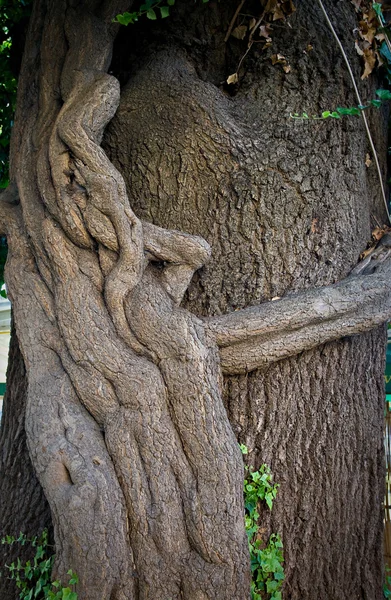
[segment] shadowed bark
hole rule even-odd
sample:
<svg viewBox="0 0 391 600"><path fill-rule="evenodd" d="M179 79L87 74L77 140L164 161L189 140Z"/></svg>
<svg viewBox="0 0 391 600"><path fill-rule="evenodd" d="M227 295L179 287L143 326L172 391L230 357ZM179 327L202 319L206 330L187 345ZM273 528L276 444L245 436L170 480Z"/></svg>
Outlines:
<svg viewBox="0 0 391 600"><path fill-rule="evenodd" d="M20 532L24 532L28 537L33 537L50 525L50 511L41 487L35 475L28 452L26 441L26 434L24 425L27 384L24 365L14 329L11 338L7 376L7 389L4 399L0 439L0 495L1 499L0 522L0 529L1 535L9 534L18 537ZM0 565L10 564L21 556L21 548L4 545L0 545ZM8 579L5 571L0 581L1 596L2 600L12 600L17 597L17 590L14 582ZM31 558L29 548L26 555L26 560Z"/></svg>
<svg viewBox="0 0 391 600"><path fill-rule="evenodd" d="M117 79L108 74L117 27L111 19L127 7L127 2L87 2L80 4L42 0L35 2L22 70L12 152L13 187L3 195L2 230L7 236L10 250L6 274L27 375L26 432L31 459L51 509L56 547L55 575L63 579L69 567L79 574L78 597L93 600L137 599L242 600L249 595L248 549L243 520L243 469L241 455L222 400L222 372L231 377L225 381L226 404L234 430L250 446L254 459L270 462L285 490L273 521L265 515L265 533L272 528L282 530L287 547L287 598L381 598L379 551L381 479L381 335L369 334L375 358L366 373L375 382L368 391L368 405L355 423L349 412L343 438L334 431L341 423L344 370L354 363L341 342L290 358L327 342L373 329L391 316L390 244L387 238L360 272L345 278L369 232L369 188L365 167L358 159L349 170L329 179L319 170L323 152L330 152L331 123L312 134L311 143L320 145L310 168L298 150L309 137L275 123L270 143L259 119L269 100L261 93L257 70L269 70L260 56L251 66L241 92L232 100L213 82L234 60L239 48L231 45L232 57L225 57L223 40L231 13L215 2L200 14L182 4L168 28L173 37L162 47L160 25L142 40L140 56L137 40L122 39L133 72L121 95ZM365 452L358 467L352 468L354 495L361 477L367 498L359 514L345 513L353 531L364 528L358 562L372 555L363 572L356 568L342 579L352 553L328 552L343 565L339 571L325 556L324 529L337 522L336 536L345 535L335 498L350 486L343 483L352 451L347 445L337 461L333 443L347 444L358 422ZM307 439L321 439L323 387L313 391L314 412L299 400L315 370L327 367L336 415L327 421L331 445L325 444L325 462L335 465L323 473ZM321 58L304 65L299 47L313 30L318 13L312 9L297 16L307 29L281 33L280 43L292 43L292 60L308 85L318 86ZM351 138L345 160L363 148L363 128L340 124L340 136L333 144L338 149ZM194 42L200 26L212 55L207 58ZM294 393L277 384L285 369L295 387ZM351 243L341 245L338 217L350 233ZM268 85L285 85L285 76L273 69ZM352 9L344 7L335 12L347 24L352 23ZM285 443L296 415L291 458ZM259 306L261 300L288 292L297 294ZM328 482L335 495L315 496ZM330 201L338 189L342 201L335 208ZM316 577L309 567L312 556L318 560ZM307 494L304 468L313 482ZM286 94L280 93L278 102L286 107ZM193 273L209 261L192 283ZM318 234L314 220L325 228Z"/></svg>

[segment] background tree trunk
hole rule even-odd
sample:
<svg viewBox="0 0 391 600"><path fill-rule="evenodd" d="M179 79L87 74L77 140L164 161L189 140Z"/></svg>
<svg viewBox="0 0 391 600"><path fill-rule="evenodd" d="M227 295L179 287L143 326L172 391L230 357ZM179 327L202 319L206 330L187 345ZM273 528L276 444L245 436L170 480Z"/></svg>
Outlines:
<svg viewBox="0 0 391 600"><path fill-rule="evenodd" d="M370 239L371 228L385 219L374 167L365 168L365 155L369 148L361 119L310 122L289 120L289 112L317 113L340 106L354 106L356 102L344 63L316 2L301 1L288 26L283 22L276 22L272 50L262 53L253 47L244 64L236 95L229 97L220 84L234 71L247 45L231 37L227 47L222 42L237 3L212 3L202 8L177 7L162 41L162 25L145 25L120 34L113 64L124 80L131 74L122 94L121 105L106 134L103 147L124 175L133 207L141 217L161 226L201 234L212 246L212 258L193 279L184 305L200 315L220 314L296 291L337 281L347 274ZM384 328L375 332L325 345L246 376L225 377L225 399L229 417L239 441L250 447L249 463L257 467L264 462L269 463L281 487L271 516L264 511L265 538L274 530L282 534L286 561L285 599L382 598L382 541L384 370ZM325 3L344 44L358 81L362 72L351 35L357 18L350 2ZM386 116L377 111L369 116L380 156L386 156ZM286 75L279 65L271 66L270 53L283 53L292 70ZM364 98L374 97L373 80L359 83ZM247 2L245 13L258 10Z"/></svg>
<svg viewBox="0 0 391 600"><path fill-rule="evenodd" d="M367 143L362 122L354 119L310 123L289 120L289 112L314 112L356 103L343 62L315 3L303 0L289 23L275 26L273 51L285 54L292 70L288 75L255 45L247 57L235 96L227 95L221 84L235 69L246 48L244 43L232 38L226 46L223 41L237 2L214 3L204 6L179 3L171 18L161 23L145 22L119 32L110 69L124 85L120 107L104 138L104 150L125 178L130 204L138 216L159 226L203 236L212 246L212 259L194 278L183 305L201 317L219 314L312 287L330 284L343 278L357 261L370 236L374 216L384 219L375 172L365 166ZM264 513L264 537L274 530L282 534L286 558L285 599L345 598L379 600L382 596L382 537L383 455L382 440L383 404L384 328L371 333L327 344L248 375L224 378L225 401L231 423L239 440L250 448L249 462L257 468L262 461L270 464L281 487L272 515ZM341 35L359 78L360 69L349 32L357 25L353 8L348 1L327 8ZM380 155L385 155L385 119L380 112L370 118ZM362 83L364 96L372 97L371 83ZM258 3L249 2L248 11L259 11ZM9 424L2 432L9 439L12 429Z"/></svg>
<svg viewBox="0 0 391 600"><path fill-rule="evenodd" d="M0 441L0 495L1 499L0 522L0 528L1 536L10 535L18 537L21 531L31 538L46 528L51 528L50 510L33 468L27 448L25 427L26 395L26 387L27 383L25 369L14 328L12 328L7 376L7 389L4 399L4 407L1 424ZM10 564L18 558L22 560L30 560L31 551L28 547L0 545L0 565ZM3 568L0 582L1 596L2 600L13 600L19 596L14 582L7 578L7 573Z"/></svg>

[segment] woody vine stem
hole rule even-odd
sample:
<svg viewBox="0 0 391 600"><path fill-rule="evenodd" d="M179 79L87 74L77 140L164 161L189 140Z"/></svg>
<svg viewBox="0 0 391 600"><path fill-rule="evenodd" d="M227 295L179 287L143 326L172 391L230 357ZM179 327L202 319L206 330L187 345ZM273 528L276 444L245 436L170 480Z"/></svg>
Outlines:
<svg viewBox="0 0 391 600"><path fill-rule="evenodd" d="M363 104L355 79L350 63L343 46L338 36L326 10L322 1L323 0L318 0L318 3L326 19L328 25L340 49L347 67L354 89L359 106L362 106ZM360 111L364 122L367 135L372 151L377 169L383 200L389 223L391 223L390 214L380 166L378 156L370 130L367 118L364 111Z"/></svg>

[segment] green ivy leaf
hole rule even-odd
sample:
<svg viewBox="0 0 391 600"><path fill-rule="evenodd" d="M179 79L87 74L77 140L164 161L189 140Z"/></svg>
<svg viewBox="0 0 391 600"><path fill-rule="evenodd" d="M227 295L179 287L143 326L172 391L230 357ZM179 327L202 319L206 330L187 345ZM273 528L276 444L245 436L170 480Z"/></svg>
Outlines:
<svg viewBox="0 0 391 600"><path fill-rule="evenodd" d="M125 12L125 13L117 15L115 21L121 24L122 25L126 26L130 24L135 24L133 23L137 20L138 14L139 13L133 13Z"/></svg>
<svg viewBox="0 0 391 600"><path fill-rule="evenodd" d="M360 112L359 108L353 107L348 108L346 107L337 107L336 111L341 115L350 115L348 116L358 115L361 113Z"/></svg>
<svg viewBox="0 0 391 600"><path fill-rule="evenodd" d="M381 19L383 18L382 11L382 5L379 3L374 3L376 2L372 3L372 7L375 12L376 12L377 16Z"/></svg>
<svg viewBox="0 0 391 600"><path fill-rule="evenodd" d="M62 600L79 600L77 599L77 595L76 593L71 591L70 588L63 588L62 593Z"/></svg>
<svg viewBox="0 0 391 600"><path fill-rule="evenodd" d="M148 10L146 14L148 19L152 20L156 20L157 18L157 16L155 10L152 8Z"/></svg>
<svg viewBox="0 0 391 600"><path fill-rule="evenodd" d="M169 11L169 6L163 6L161 7L160 8L161 17L163 18L165 18L169 17L170 12Z"/></svg>
<svg viewBox="0 0 391 600"><path fill-rule="evenodd" d="M386 63L390 64L391 62L391 53L389 48L388 47L386 42L384 41L383 41L379 49L380 53L384 58L386 62Z"/></svg>
<svg viewBox="0 0 391 600"><path fill-rule="evenodd" d="M383 89L380 89L376 90L376 95L382 100L390 100L391 98L391 91ZM391 58L391 53L390 56Z"/></svg>

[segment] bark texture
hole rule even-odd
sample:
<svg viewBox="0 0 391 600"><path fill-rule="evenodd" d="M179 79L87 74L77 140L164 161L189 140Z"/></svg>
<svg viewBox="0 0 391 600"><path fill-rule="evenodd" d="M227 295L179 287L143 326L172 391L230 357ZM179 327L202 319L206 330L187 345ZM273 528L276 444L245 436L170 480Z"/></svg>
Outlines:
<svg viewBox="0 0 391 600"><path fill-rule="evenodd" d="M262 327L255 310L254 332L260 335L262 347L246 346L244 371L251 360L251 352L263 353L265 369L225 379L225 398L230 421L240 441L251 449L248 461L256 467L263 462L270 464L281 487L272 515L264 514L264 536L275 530L283 534L286 560L285 599L382 598L382 530L383 462L382 450L384 330L323 346L319 326L312 331L321 347L267 367L272 356L281 356L300 337L298 320L308 318L312 300L304 294L300 309L292 293L314 286L328 285L347 275L368 241L375 214L381 223L383 215L376 175L363 164L368 147L362 122L347 119L339 122L307 123L288 119L289 112L318 113L332 106L356 104L342 58L315 2L300 2L290 28L282 26L275 33L272 51L284 53L292 69L288 76L270 62L270 55L253 50L246 60L237 94L229 98L219 86L236 68L246 45L231 38L228 48L221 43L237 4L210 5L194 25L187 9L173 17L171 36L141 34L132 55L132 39L124 40L116 67L125 80L130 75L122 94L121 105L105 136L104 147L125 178L132 204L138 215L161 226L201 234L212 245L212 258L195 276L186 297L186 306L200 315L221 315L230 309L233 320L240 319L237 309L285 295L287 299L263 305ZM360 80L360 67L349 32L354 29L356 16L349 2L325 3ZM385 152L384 118L378 113L370 118L379 153ZM339 322L341 336L348 336L348 302ZM372 97L371 82L360 83L363 97ZM229 372L224 356L238 349L222 350L222 366ZM311 330L304 328L302 341L310 343ZM338 306L335 297L327 303L331 311ZM310 42L315 51L304 52Z"/></svg>
<svg viewBox="0 0 391 600"><path fill-rule="evenodd" d="M325 109L353 98L340 58L314 4L303 0L290 28L282 26L274 42L288 55L293 69L289 77L254 48L236 96L228 96L219 84L235 69L244 49L239 41L223 42L236 2L211 2L207 8L180 2L171 20L122 32L111 55L116 29L111 18L128 7L127 2L36 1L22 70L12 152L13 186L4 197L1 227L7 233L10 251L6 274L27 374L26 429L30 456L52 511L57 554L55 572L61 579L70 567L79 574L81 600L244 600L249 594L248 552L243 520L241 456L223 404L222 393L234 432L251 448L251 463L268 462L282 486L273 516L264 515L264 536L276 529L283 534L287 561L286 599L381 599L382 393L384 330L324 345L328 341L375 328L391 315L390 240L386 240L362 271L346 278L370 235L370 214L380 214L377 182L365 165L366 140L361 122L345 121L315 125L288 120L289 111ZM355 26L353 7L347 2L329 8L344 34ZM312 55L302 51L316 39L325 40ZM379 133L383 123L378 115L373 127ZM284 295L283 299L259 306L260 302Z"/></svg>
<svg viewBox="0 0 391 600"><path fill-rule="evenodd" d="M6 534L16 536L23 532L30 537L37 535L45 528L50 526L50 510L43 493L42 488L37 479L28 452L24 422L25 418L27 383L24 364L14 329L11 338L7 376L7 389L4 399L0 438L0 495L1 499L0 522L1 537ZM6 565L19 558L27 560L31 558L26 552L22 555L24 549L4 545L0 545L0 565ZM15 584L7 578L5 570L2 570L3 575L0 581L1 596L2 600L13 600L19 596Z"/></svg>

